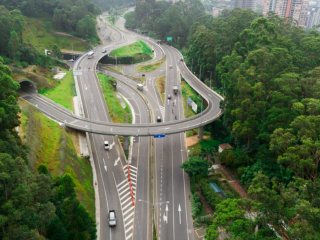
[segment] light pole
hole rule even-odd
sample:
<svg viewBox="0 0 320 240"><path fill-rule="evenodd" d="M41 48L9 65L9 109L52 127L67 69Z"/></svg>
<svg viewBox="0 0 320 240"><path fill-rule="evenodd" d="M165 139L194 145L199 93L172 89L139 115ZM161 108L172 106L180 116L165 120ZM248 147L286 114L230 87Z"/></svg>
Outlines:
<svg viewBox="0 0 320 240"><path fill-rule="evenodd" d="M149 128L150 116L150 112L148 108L147 112L148 110L148 136L150 132L149 133Z"/></svg>
<svg viewBox="0 0 320 240"><path fill-rule="evenodd" d="M213 89L211 87L211 83L212 71L207 71L210 72L210 89Z"/></svg>
<svg viewBox="0 0 320 240"><path fill-rule="evenodd" d="M113 94L113 118L115 116L115 112L114 103L114 95L116 94Z"/></svg>
<svg viewBox="0 0 320 240"><path fill-rule="evenodd" d="M91 111L92 107L90 107L90 115L89 113L90 117L90 132L92 132L91 120L91 116L92 110ZM90 106L92 106L93 100L93 98L90 103Z"/></svg>
<svg viewBox="0 0 320 240"><path fill-rule="evenodd" d="M202 124L202 112L203 104L203 100L201 96L197 97L201 99L201 120L200 127Z"/></svg>
<svg viewBox="0 0 320 240"><path fill-rule="evenodd" d="M200 64L200 70L199 79L201 82L201 66Z"/></svg>

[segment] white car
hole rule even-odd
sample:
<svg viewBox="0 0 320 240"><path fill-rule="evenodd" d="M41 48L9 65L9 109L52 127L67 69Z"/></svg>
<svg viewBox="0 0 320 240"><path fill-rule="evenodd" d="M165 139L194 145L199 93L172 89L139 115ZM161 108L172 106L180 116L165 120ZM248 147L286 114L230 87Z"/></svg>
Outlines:
<svg viewBox="0 0 320 240"><path fill-rule="evenodd" d="M109 145L108 141L104 141L104 148L105 150L109 150L110 149L110 145Z"/></svg>
<svg viewBox="0 0 320 240"><path fill-rule="evenodd" d="M103 48L102 53L106 53L107 51L108 50L104 49Z"/></svg>

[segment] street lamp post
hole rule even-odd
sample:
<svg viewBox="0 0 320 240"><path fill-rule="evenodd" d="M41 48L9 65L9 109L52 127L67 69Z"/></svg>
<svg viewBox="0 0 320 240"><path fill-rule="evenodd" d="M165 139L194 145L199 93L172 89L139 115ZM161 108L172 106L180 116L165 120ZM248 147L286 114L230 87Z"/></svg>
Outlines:
<svg viewBox="0 0 320 240"><path fill-rule="evenodd" d="M212 86L211 83L212 71L207 71L210 72L210 89L212 89L211 86Z"/></svg>
<svg viewBox="0 0 320 240"><path fill-rule="evenodd" d="M201 100L201 120L200 127L202 124L202 116L203 104L203 100L201 96L199 97Z"/></svg>
<svg viewBox="0 0 320 240"><path fill-rule="evenodd" d="M150 116L150 112L148 108L147 112L148 110L148 136L150 132L149 131Z"/></svg>
<svg viewBox="0 0 320 240"><path fill-rule="evenodd" d="M91 116L92 110L91 111L92 107L90 107L90 115L89 113L90 117L90 132L92 132L91 120ZM92 106L93 100L93 98L90 103L90 106Z"/></svg>

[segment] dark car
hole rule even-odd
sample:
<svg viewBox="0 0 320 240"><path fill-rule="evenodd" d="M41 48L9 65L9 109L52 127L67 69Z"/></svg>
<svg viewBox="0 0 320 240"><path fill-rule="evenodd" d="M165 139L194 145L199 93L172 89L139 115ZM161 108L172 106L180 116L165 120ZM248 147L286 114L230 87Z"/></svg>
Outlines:
<svg viewBox="0 0 320 240"><path fill-rule="evenodd" d="M171 99L171 95L168 95L167 98L170 99Z"/></svg>
<svg viewBox="0 0 320 240"><path fill-rule="evenodd" d="M160 116L157 117L157 122L161 122L162 121Z"/></svg>

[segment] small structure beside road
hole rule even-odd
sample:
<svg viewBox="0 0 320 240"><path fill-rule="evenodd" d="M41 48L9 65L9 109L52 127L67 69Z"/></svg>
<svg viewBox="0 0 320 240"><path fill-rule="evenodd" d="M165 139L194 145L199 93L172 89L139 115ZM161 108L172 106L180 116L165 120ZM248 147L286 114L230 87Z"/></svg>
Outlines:
<svg viewBox="0 0 320 240"><path fill-rule="evenodd" d="M219 144L219 153L223 152L225 150L232 150L232 146L231 145L227 143L222 143L224 144Z"/></svg>

